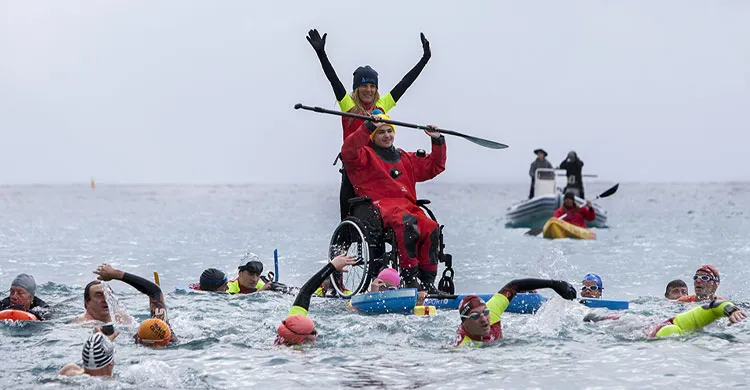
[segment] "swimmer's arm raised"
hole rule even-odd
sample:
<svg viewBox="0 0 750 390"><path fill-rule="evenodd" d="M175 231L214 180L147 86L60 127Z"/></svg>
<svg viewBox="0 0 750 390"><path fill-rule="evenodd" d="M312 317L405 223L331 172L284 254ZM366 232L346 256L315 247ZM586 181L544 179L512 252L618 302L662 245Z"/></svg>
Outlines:
<svg viewBox="0 0 750 390"><path fill-rule="evenodd" d="M130 285L149 297L151 316L153 318L158 318L166 321L166 307L163 294L160 288L154 283L142 277L125 272L123 272L122 281Z"/></svg>
<svg viewBox="0 0 750 390"><path fill-rule="evenodd" d="M527 278L513 280L505 285L499 292L507 297L510 302L519 291L526 291L544 288L551 288L562 297L569 300L576 298L576 291L574 287L565 281L528 278Z"/></svg>
<svg viewBox="0 0 750 390"><path fill-rule="evenodd" d="M295 300L294 305L305 309L305 310L309 309L310 298L325 280L335 271L344 272L344 266L356 264L356 260L348 256L340 255L327 264L309 279L301 288Z"/></svg>

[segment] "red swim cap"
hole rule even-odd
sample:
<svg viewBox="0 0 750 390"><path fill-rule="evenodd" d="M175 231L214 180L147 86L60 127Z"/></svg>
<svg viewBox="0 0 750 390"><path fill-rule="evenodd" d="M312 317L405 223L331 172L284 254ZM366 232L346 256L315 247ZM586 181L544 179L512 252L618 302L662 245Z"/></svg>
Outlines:
<svg viewBox="0 0 750 390"><path fill-rule="evenodd" d="M302 315L291 315L286 318L279 326L277 330L278 335L282 340L283 344L292 345L302 343L308 335L313 334L314 330L314 322L309 317Z"/></svg>
<svg viewBox="0 0 750 390"><path fill-rule="evenodd" d="M703 271L711 275L715 280L716 285L720 285L720 278L718 270L713 266L708 264L701 266L696 272L696 273L699 271Z"/></svg>
<svg viewBox="0 0 750 390"><path fill-rule="evenodd" d="M486 302L480 297L476 295L468 295L463 298L459 306L459 315L463 316L467 315L471 310L482 305L486 305Z"/></svg>

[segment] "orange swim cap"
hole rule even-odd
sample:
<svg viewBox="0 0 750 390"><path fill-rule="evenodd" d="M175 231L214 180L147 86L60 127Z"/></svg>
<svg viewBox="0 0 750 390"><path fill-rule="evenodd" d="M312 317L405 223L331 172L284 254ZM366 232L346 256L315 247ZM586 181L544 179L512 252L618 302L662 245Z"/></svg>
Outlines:
<svg viewBox="0 0 750 390"><path fill-rule="evenodd" d="M141 323L138 330L138 339L142 344L152 346L166 346L171 341L171 330L168 324L163 320L155 318L149 318Z"/></svg>
<svg viewBox="0 0 750 390"><path fill-rule="evenodd" d="M281 339L283 339L284 344L298 344L303 342L308 335L315 334L314 323L309 317L302 315L290 315L278 327L277 332Z"/></svg>

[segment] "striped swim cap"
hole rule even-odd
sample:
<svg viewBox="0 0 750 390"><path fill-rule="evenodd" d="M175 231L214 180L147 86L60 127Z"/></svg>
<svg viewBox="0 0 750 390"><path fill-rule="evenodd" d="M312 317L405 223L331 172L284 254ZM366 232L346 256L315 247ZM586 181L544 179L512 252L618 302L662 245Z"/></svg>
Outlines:
<svg viewBox="0 0 750 390"><path fill-rule="evenodd" d="M113 361L115 347L108 337L100 333L93 333L86 341L82 350L82 367L89 369L102 369Z"/></svg>

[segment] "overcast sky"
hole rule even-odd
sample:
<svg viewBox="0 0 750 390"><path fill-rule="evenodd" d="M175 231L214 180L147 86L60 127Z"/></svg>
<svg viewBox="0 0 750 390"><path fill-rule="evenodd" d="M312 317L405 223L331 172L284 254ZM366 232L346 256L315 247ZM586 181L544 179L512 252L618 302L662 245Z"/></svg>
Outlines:
<svg viewBox="0 0 750 390"><path fill-rule="evenodd" d="M749 180L746 152L750 138L750 1L515 1L437 2L380 1L376 3L311 1L0 1L0 184L87 182L92 175L100 183L169 183L338 182L338 172L331 164L341 145L340 118L291 109L296 102L336 109L332 91L305 36L310 27L328 33L326 51L344 85L350 88L353 69L368 63L380 73L380 93L388 92L421 57L420 31L430 40L433 54L427 67L391 113L394 119L438 126L510 144L509 150L489 150L449 136L447 170L437 180L489 182L525 181L535 147L545 147L555 165L573 148L585 162L585 171L611 181L704 181ZM399 127L396 145L408 150L430 147L428 137L419 131Z"/></svg>

